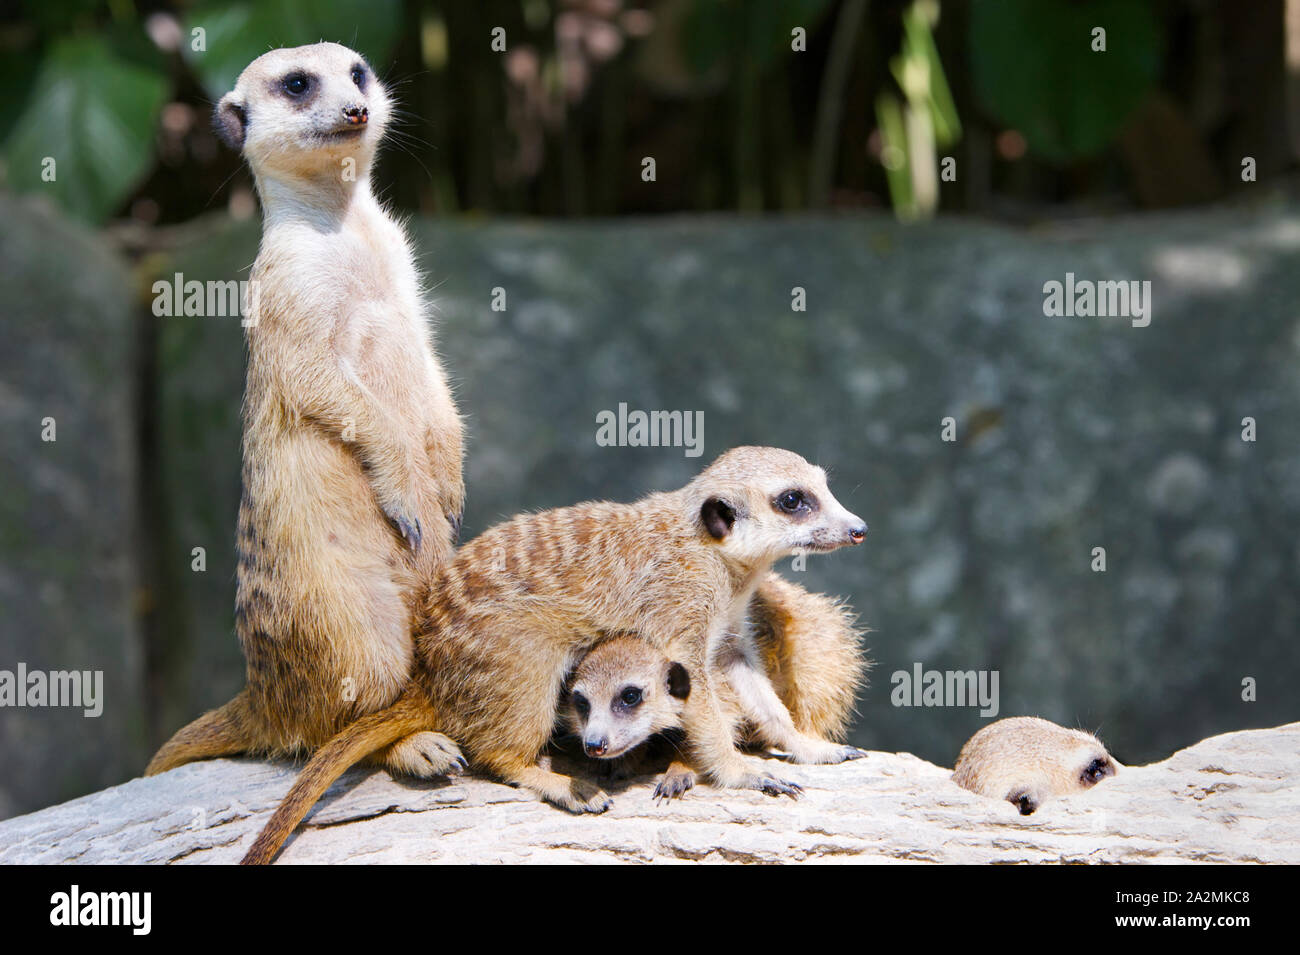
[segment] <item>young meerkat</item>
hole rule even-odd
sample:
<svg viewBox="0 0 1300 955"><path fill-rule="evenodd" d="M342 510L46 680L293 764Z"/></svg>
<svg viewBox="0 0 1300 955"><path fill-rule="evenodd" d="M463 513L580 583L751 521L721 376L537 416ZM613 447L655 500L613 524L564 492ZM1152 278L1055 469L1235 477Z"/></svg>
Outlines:
<svg viewBox="0 0 1300 955"><path fill-rule="evenodd" d="M563 695L562 718L568 729L580 739L586 757L614 762L632 752L658 734L681 727L684 705L690 694L690 676L683 664L670 660L652 644L636 636L619 635L600 641L582 658L569 680Z"/></svg>
<svg viewBox="0 0 1300 955"><path fill-rule="evenodd" d="M1031 814L1050 798L1089 789L1105 778L1115 775L1119 766L1096 737L1082 730L1067 729L1044 719L1029 717L1014 717L997 721L977 731L962 748L952 778L960 786L978 794L1011 802L1023 816Z"/></svg>
<svg viewBox="0 0 1300 955"><path fill-rule="evenodd" d="M792 758L800 762L831 762L865 755L855 747L806 749L800 739L843 738L866 665L845 607L830 599L810 594L770 572L756 590L748 628L726 635L711 665L722 672L716 687L720 704L739 744L790 749ZM592 759L613 760L622 772L652 771L656 763L654 746L631 752L654 735L681 727L682 702L689 694L689 680L684 669L643 640L620 635L597 644L583 658L568 681L562 708L565 723L582 744L584 754ZM730 677L739 672L741 687L747 686L746 675L755 670L771 685L796 730L770 739L763 732L774 724L760 725L749 719ZM677 798L696 784L696 774L682 758L672 759L656 787L656 798ZM800 614L790 619L772 619L794 607ZM779 715L774 725L787 725ZM664 678L666 674L668 693L663 693Z"/></svg>
<svg viewBox="0 0 1300 955"><path fill-rule="evenodd" d="M830 762L854 757L858 751L823 740L803 740L769 683L757 672L730 669L725 677L711 665L729 634L741 632L753 593L775 561L796 551L825 552L864 541L867 527L830 494L824 472L794 453L773 448L741 447L725 453L680 491L653 493L632 504L599 502L517 516L467 543L437 574L417 638L417 664L410 689L388 710L362 717L314 755L245 858L246 863L267 862L330 783L356 760L416 731L440 732L463 746L471 763L572 812L603 812L612 803L596 786L544 769L537 759L554 730L562 685L578 660L604 634L633 634L685 669L691 684L680 714L691 764L718 785L796 796L799 788L754 764L736 750L732 723L718 697L719 680L728 679L746 714L767 738L787 739L807 757ZM450 750L444 748L443 767L455 768Z"/></svg>
<svg viewBox="0 0 1300 955"><path fill-rule="evenodd" d="M196 759L240 753L286 755L313 750L357 717L392 705L406 685L413 657L413 615L436 568L452 555L463 505L462 425L434 349L417 270L405 232L373 196L369 171L393 109L387 91L360 54L335 43L269 51L251 63L215 108L214 125L223 142L242 153L253 172L264 213L263 235L251 278L253 307L246 320L248 352L236 587L236 628L247 663L247 687L234 700L183 728L154 756L145 774L157 773ZM428 774L427 749L440 754L441 739L431 734L395 741L379 758L398 772Z"/></svg>

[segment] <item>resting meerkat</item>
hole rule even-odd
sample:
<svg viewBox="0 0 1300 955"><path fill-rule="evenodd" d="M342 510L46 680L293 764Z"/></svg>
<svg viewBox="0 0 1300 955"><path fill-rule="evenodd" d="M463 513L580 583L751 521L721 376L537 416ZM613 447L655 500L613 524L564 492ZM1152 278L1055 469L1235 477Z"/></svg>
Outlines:
<svg viewBox="0 0 1300 955"><path fill-rule="evenodd" d="M771 573L761 582L751 609L757 619L745 630L725 636L711 665L722 672L716 688L721 706L739 744L783 748L792 740L766 738L761 727L749 720L727 675L734 667L755 668L769 681L795 726L809 736L842 739L865 667L856 635L843 641L845 608L830 599L811 594ZM663 731L680 728L682 702L689 693L689 680L680 664L671 661L645 641L624 635L601 641L585 655L570 678L563 699L564 722L582 744L584 754L593 759L625 761L622 772L648 770L656 763L649 751L628 755L642 742ZM655 789L656 798L678 797L696 784L696 774L683 759L673 759ZM807 753L795 741L791 754L797 762L828 762L864 755L855 748ZM797 621L774 621L770 618L787 606L799 608ZM819 615L809 612L811 601L820 601L826 629L809 626ZM666 675L668 692L662 692Z"/></svg>
<svg viewBox="0 0 1300 955"><path fill-rule="evenodd" d="M961 749L953 775L954 782L966 789L988 797L1003 799L1016 805L1022 815L1030 815L1051 797L1087 790L1103 779L1116 774L1119 766L1096 737L1082 730L1067 729L1044 719L1029 717L1014 717L997 721L977 731Z"/></svg>
<svg viewBox="0 0 1300 955"><path fill-rule="evenodd" d="M247 323L248 363L244 408L242 491L238 522L235 626L247 661L247 687L234 700L183 728L154 756L145 774L157 773L196 759L240 753L284 755L314 750L355 718L393 704L407 683L413 657L413 616L429 577L452 555L463 504L461 423L434 349L408 237L372 194L369 171L392 110L388 93L361 56L335 43L269 51L251 63L215 108L214 125L223 142L242 153L253 172L264 213L263 236L251 276L257 304ZM441 744L431 735L396 741L381 757L394 770L427 774L426 750Z"/></svg>
<svg viewBox="0 0 1300 955"><path fill-rule="evenodd" d="M634 634L686 670L691 687L680 714L691 764L718 785L794 795L800 790L740 755L716 689L723 675L709 665L730 633L740 632L751 597L775 561L796 551L826 552L864 541L867 527L832 497L823 471L793 453L773 448L741 447L725 453L680 491L653 493L632 504L599 502L517 516L466 544L437 574L417 638L417 664L410 687L390 709L362 717L314 755L243 861L267 862L325 789L353 762L414 732L441 732L464 747L471 763L572 812L603 812L611 802L596 786L541 768L537 759L555 728L560 692L576 661L605 634ZM734 668L725 677L763 736L785 740L809 758L828 761L851 758L858 751L824 740L805 740L762 673ZM444 747L444 766L454 768L451 749Z"/></svg>

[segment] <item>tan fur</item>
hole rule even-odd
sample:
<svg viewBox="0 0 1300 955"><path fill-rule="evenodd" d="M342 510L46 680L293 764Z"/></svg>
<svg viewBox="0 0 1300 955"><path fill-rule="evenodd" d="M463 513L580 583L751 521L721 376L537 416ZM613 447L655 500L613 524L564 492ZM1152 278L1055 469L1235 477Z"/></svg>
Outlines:
<svg viewBox="0 0 1300 955"><path fill-rule="evenodd" d="M771 572L761 581L752 601L749 632L761 660L763 672L800 732L823 739L842 740L848 728L856 692L864 680L866 665L851 613L842 603L809 592ZM649 676L665 670L671 663L646 642L627 637L618 637L598 643L581 661L570 680L571 691L564 707L567 723L581 738L591 723L574 707L573 692L580 689L593 706L613 698L625 684L654 685ZM614 721L623 734L622 745L598 757L622 759L618 772L655 772L653 757L644 747L634 755L626 752L654 732L680 727L681 703L661 692L647 699L638 724L626 719ZM782 747L780 742L766 737L763 728L747 718L735 689L725 678L716 685L719 702L739 744ZM696 776L685 760L672 760L655 793L664 798L677 797L696 784ZM837 761L864 755L852 746L820 751L824 761Z"/></svg>
<svg viewBox="0 0 1300 955"><path fill-rule="evenodd" d="M244 405L243 488L238 525L236 628L247 662L248 687L235 701L181 730L148 765L149 775L215 753L289 754L313 750L357 717L391 705L406 684L413 656L413 613L434 570L451 556L463 501L461 424L433 347L413 258L406 235L372 195L368 171L391 110L388 94L367 66L363 91L349 75L362 58L345 47L326 43L269 52L253 62L217 106L217 125L243 149L264 207L264 234L251 279L257 308L248 331L249 357ZM281 79L299 70L316 82L310 102L299 103L283 93ZM366 108L369 121L348 121L344 110Z"/></svg>
<svg viewBox="0 0 1300 955"><path fill-rule="evenodd" d="M408 693L390 708L360 718L317 750L299 775L291 791L282 802L241 861L245 865L269 863L289 835L320 797L346 768L359 760L400 740L424 739L429 772L424 775L454 774L464 768L465 762L455 744L440 734L427 731L430 713L426 702Z"/></svg>
<svg viewBox="0 0 1300 955"><path fill-rule="evenodd" d="M1022 814L1029 815L1050 798L1089 789L1100 780L1116 773L1119 767L1096 737L1084 731L1064 728L1047 720L1030 717L1015 717L997 721L974 734L962 748L952 779L962 787L988 797L1007 800L1017 806Z"/></svg>
<svg viewBox="0 0 1300 955"><path fill-rule="evenodd" d="M561 714L571 731L578 736L588 757L615 761L662 731L680 727L685 700L689 694L689 677L684 668L647 641L631 635L618 635L601 641L585 655L568 681ZM636 694L636 701L630 704L624 697L629 689ZM725 688L719 685L720 696L725 695Z"/></svg>
<svg viewBox="0 0 1300 955"><path fill-rule="evenodd" d="M752 788L775 794L796 792L798 788L754 765L736 750L732 724L723 712L715 689L723 674L710 665L728 634L740 632L753 592L775 561L798 550L826 551L861 542L867 529L829 494L822 471L790 452L769 448L737 448L725 454L682 490L650 495L632 504L592 503L521 516L488 530L437 572L417 646L414 696L427 706L425 726L458 741L471 762L572 812L601 812L611 803L603 791L540 767L537 759L554 728L562 683L581 656L605 634L636 634L688 670L692 690L681 711L692 763L719 785ZM798 489L814 504L788 513L777 506ZM768 727L774 715L766 709L746 715ZM340 760L321 777L334 778L347 767ZM809 740L811 746L834 747L823 740ZM388 738L377 728L373 740Z"/></svg>
<svg viewBox="0 0 1300 955"><path fill-rule="evenodd" d="M778 696L786 705L796 726L803 732L841 743L847 734L853 716L856 695L865 682L868 667L853 613L843 602L817 593L812 593L772 572L765 577L756 592L751 611L751 627L762 657L764 669Z"/></svg>

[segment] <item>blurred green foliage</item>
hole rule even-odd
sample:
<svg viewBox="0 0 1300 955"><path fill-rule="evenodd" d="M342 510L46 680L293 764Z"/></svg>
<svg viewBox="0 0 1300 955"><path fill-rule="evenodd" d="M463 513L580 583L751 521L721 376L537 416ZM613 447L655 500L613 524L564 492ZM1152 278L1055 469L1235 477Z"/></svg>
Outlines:
<svg viewBox="0 0 1300 955"><path fill-rule="evenodd" d="M328 39L358 48L397 93L404 111L379 183L396 206L426 214L465 211L572 216L720 210L760 211L890 204L903 219L928 215L938 208L988 211L996 199L1096 202L1112 209L1119 190L1142 206L1200 202L1238 186L1241 155L1257 157L1265 174L1295 163L1287 132L1281 3L1160 3L1148 0L663 0L66 0L28 0L0 13L0 78L12 106L0 118L0 174L10 190L44 193L82 220L100 224L127 212L146 224L185 221L228 194L251 210L249 183L207 130L207 112L249 62L270 48ZM1135 145L1123 140L1155 91L1166 124ZM650 188L638 176L644 156L657 157L660 175ZM938 180L936 165L954 156L961 177ZM498 28L509 35L504 52L488 45ZM1106 51L1093 50L1093 30L1106 30Z"/></svg>
<svg viewBox="0 0 1300 955"><path fill-rule="evenodd" d="M20 191L46 190L66 209L84 220L101 221L109 217L149 168L153 157L153 131L170 85L159 56L131 56L111 36L76 34L56 39L46 51L20 113L4 143L3 154L11 186Z"/></svg>
<svg viewBox="0 0 1300 955"><path fill-rule="evenodd" d="M952 146L961 136L961 125L933 37L939 13L937 0L915 0L903 15L903 42L901 52L890 60L890 69L904 97L903 103L891 92L882 92L877 99L876 112L882 139L882 163L886 168L892 205L900 218L909 221L932 216L938 207L938 150Z"/></svg>
<svg viewBox="0 0 1300 955"><path fill-rule="evenodd" d="M358 50L382 70L401 26L402 0L246 0L242 2L206 2L187 13L183 21L185 38L180 50L214 101L231 89L240 73L253 59L272 47L289 47L313 43L326 38ZM196 50L194 30L203 30L204 49Z"/></svg>
<svg viewBox="0 0 1300 955"><path fill-rule="evenodd" d="M19 66L35 78L21 86L22 108L4 131L2 154L9 186L19 192L42 191L79 219L98 223L113 216L150 168L155 158L155 132L163 105L176 91L178 77L171 61L146 32L145 22L133 4L70 0L52 4L29 2L25 8L36 34L35 50L25 50ZM314 42L324 37L337 38L382 64L390 53L400 27L402 0L253 0L203 3L185 15L178 51L214 101L231 88L244 67L268 48ZM18 86L23 79L16 69L0 74Z"/></svg>
<svg viewBox="0 0 1300 955"><path fill-rule="evenodd" d="M694 0L685 21L684 44L688 63L697 73L707 74L739 49L751 59L752 65L761 71L791 52L791 32L796 26L811 31L832 6L831 0Z"/></svg>
<svg viewBox="0 0 1300 955"><path fill-rule="evenodd" d="M973 79L979 99L999 120L1020 131L1033 151L1051 160L1062 162L1092 155L1109 145L1129 116L1156 81L1161 63L1162 39L1160 27L1149 0L981 0L973 5L969 32ZM1105 29L1105 52L1093 50L1093 29Z"/></svg>

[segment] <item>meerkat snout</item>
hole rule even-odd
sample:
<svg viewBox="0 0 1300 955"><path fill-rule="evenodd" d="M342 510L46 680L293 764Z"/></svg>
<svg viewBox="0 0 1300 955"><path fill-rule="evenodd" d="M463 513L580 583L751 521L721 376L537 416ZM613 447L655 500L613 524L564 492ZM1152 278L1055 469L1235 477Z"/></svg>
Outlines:
<svg viewBox="0 0 1300 955"><path fill-rule="evenodd" d="M351 105L343 107L342 111L346 121L351 124L356 125L363 125L368 122L369 110L364 106Z"/></svg>

